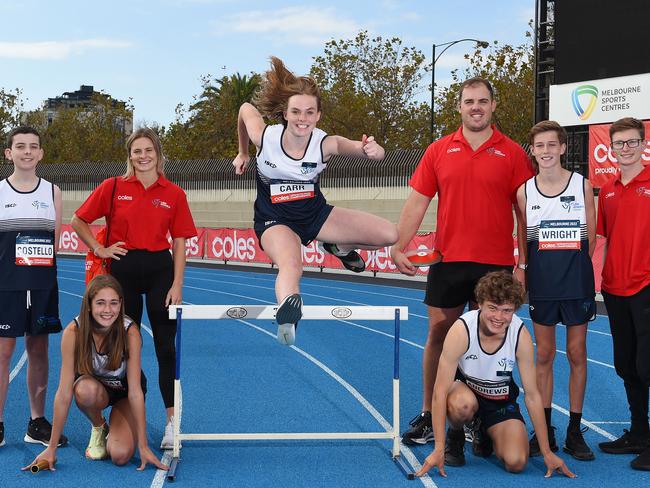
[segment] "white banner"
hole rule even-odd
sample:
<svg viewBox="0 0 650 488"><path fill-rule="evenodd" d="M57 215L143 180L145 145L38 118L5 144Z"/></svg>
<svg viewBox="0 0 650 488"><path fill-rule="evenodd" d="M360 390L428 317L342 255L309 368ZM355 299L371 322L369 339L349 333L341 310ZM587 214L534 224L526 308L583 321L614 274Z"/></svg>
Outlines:
<svg viewBox="0 0 650 488"><path fill-rule="evenodd" d="M563 126L588 125L613 122L623 117L635 117L639 119L650 119L650 73L559 85L551 85L550 90L550 97L549 118L556 121Z"/></svg>

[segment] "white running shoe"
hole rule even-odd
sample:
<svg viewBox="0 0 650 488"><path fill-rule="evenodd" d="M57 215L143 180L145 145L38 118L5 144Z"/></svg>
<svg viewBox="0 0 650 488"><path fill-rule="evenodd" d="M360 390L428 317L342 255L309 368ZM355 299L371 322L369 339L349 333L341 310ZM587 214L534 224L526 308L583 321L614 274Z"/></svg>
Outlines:
<svg viewBox="0 0 650 488"><path fill-rule="evenodd" d="M276 312L276 321L278 325L277 336L278 342L284 345L293 345L295 342L295 335L298 322L302 316L302 297L298 294L293 294L286 297L281 303Z"/></svg>
<svg viewBox="0 0 650 488"><path fill-rule="evenodd" d="M161 449L173 449L173 443L174 439L173 430L173 417L170 418L165 427L164 435L162 439L161 445Z"/></svg>

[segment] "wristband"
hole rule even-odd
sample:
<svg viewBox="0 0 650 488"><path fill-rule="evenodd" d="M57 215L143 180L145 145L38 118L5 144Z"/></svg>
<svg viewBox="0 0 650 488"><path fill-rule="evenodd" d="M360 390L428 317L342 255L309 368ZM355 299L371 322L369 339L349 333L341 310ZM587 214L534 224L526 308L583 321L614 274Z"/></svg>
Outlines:
<svg viewBox="0 0 650 488"><path fill-rule="evenodd" d="M525 263L520 263L516 266L520 269L525 270L527 269L527 264Z"/></svg>

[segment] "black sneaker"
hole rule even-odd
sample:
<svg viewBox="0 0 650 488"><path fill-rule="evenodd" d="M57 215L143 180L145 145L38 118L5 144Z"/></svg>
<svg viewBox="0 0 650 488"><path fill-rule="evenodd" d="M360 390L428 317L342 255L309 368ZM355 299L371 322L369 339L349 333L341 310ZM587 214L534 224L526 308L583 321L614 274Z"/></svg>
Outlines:
<svg viewBox="0 0 650 488"><path fill-rule="evenodd" d="M2 422L0 422L0 447L4 445L5 444L4 433L4 423Z"/></svg>
<svg viewBox="0 0 650 488"><path fill-rule="evenodd" d="M541 455L541 451L539 445L536 435L533 430L533 435L530 440L529 445L529 457L536 457ZM555 428L556 427L552 426L548 428L547 432L550 450L553 452L557 452L559 449L555 436Z"/></svg>
<svg viewBox="0 0 650 488"><path fill-rule="evenodd" d="M598 444L599 448L604 452L611 454L640 454L650 446L650 436L647 435L643 436L637 436L626 429L624 429L624 434L619 438L613 441L603 442Z"/></svg>
<svg viewBox="0 0 650 488"><path fill-rule="evenodd" d="M449 428L447 430L447 436L445 449L444 464L450 466L461 466L465 465L464 447L465 441L465 436L463 428L457 430Z"/></svg>
<svg viewBox="0 0 650 488"><path fill-rule="evenodd" d="M475 456L487 458L493 453L493 443L484 426L480 418L475 418L471 425L472 437L472 451Z"/></svg>
<svg viewBox="0 0 650 488"><path fill-rule="evenodd" d="M430 412L426 411L421 413L410 421L409 424L412 427L402 435L402 442L408 445L425 444L434 440L434 436L432 428L432 420Z"/></svg>
<svg viewBox="0 0 650 488"><path fill-rule="evenodd" d="M48 447L50 439L52 426L45 417L40 417L38 418L29 420L27 432L24 437L24 441L30 443L41 444ZM67 445L68 439L61 433L57 447Z"/></svg>
<svg viewBox="0 0 650 488"><path fill-rule="evenodd" d="M632 460L630 464L633 469L639 470L650 471L650 447L648 447L633 460Z"/></svg>
<svg viewBox="0 0 650 488"><path fill-rule="evenodd" d="M337 257L341 261L345 268L353 272L360 273L365 270L365 262L356 251L352 250L347 253L341 252L335 244L327 243L322 243L322 248L327 252Z"/></svg>
<svg viewBox="0 0 650 488"><path fill-rule="evenodd" d="M567 430L567 433L565 443L563 447L563 451L570 454L573 457L578 460L584 461L595 460L595 455L586 443L583 437L583 433L587 431L588 427L582 428L584 429Z"/></svg>

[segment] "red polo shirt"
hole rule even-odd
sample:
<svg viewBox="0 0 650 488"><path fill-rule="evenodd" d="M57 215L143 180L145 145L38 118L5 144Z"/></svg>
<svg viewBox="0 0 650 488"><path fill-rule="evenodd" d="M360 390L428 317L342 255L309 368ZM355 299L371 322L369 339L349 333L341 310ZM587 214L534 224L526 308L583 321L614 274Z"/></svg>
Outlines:
<svg viewBox="0 0 650 488"><path fill-rule="evenodd" d="M160 175L157 181L147 188L134 176L126 180L117 176L110 227L109 245L119 241L125 242L125 247L130 250L135 249L153 251L165 250L171 248L167 239L168 232L172 238L190 238L197 234L184 191L177 185ZM76 212L76 216L89 224L102 217L107 217L111 211L111 198L113 190L114 178L109 178L101 183L91 194Z"/></svg>
<svg viewBox="0 0 650 488"><path fill-rule="evenodd" d="M475 151L464 138L461 127L455 132L432 143L425 152L409 183L412 188L422 194L431 198L439 194L435 245L442 253L445 261L466 261L489 264L510 265L514 264L513 249L513 205L516 201L516 189L534 174L529 158L521 147L492 126L493 135Z"/></svg>
<svg viewBox="0 0 650 488"><path fill-rule="evenodd" d="M604 184L599 193L598 208L597 234L607 238L607 248L602 275L602 289L608 293L621 296L632 296L650 284L650 166L646 166L643 171L626 185L622 184L620 175Z"/></svg>

